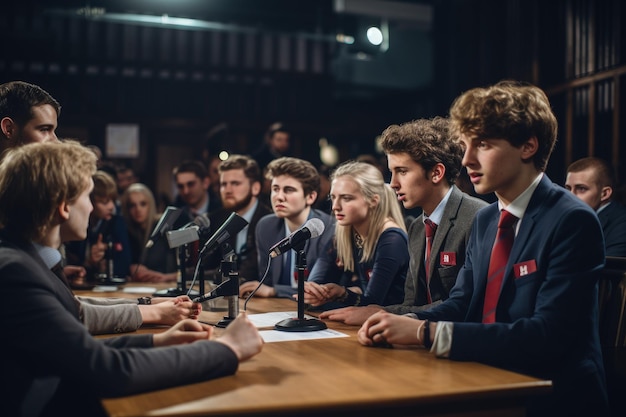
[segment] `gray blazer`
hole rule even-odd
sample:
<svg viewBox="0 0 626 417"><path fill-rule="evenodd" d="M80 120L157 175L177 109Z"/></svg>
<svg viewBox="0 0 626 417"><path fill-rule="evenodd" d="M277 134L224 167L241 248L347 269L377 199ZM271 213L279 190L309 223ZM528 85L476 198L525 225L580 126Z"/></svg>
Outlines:
<svg viewBox="0 0 626 417"><path fill-rule="evenodd" d="M114 298L100 298L76 296L79 302L80 318L91 334L120 333L136 331L142 324L143 320L136 299Z"/></svg>
<svg viewBox="0 0 626 417"><path fill-rule="evenodd" d="M271 262L267 278L266 276L264 283L275 288L277 297L290 298L297 293L297 289L290 286L278 284L282 273L282 255L275 258L269 258L270 249L273 245L286 237L285 232L284 219L278 217L273 213L265 216L259 220L255 232L256 245L258 252L259 280L261 280L270 260ZM323 221L325 227L323 233L316 238L308 240L305 245L306 264L309 271L313 268L316 260L326 251L332 249L332 241L334 237L334 218L328 214L319 210L311 210L310 218L318 218Z"/></svg>
<svg viewBox="0 0 626 417"><path fill-rule="evenodd" d="M142 325L143 320L136 300L121 298L109 298L87 297L75 296L79 310L79 317L91 334L119 333L135 331ZM61 268L54 266L51 271L69 288L69 284Z"/></svg>
<svg viewBox="0 0 626 417"><path fill-rule="evenodd" d="M409 238L409 252L411 257L405 285L405 295L403 303L384 307L384 310L397 314L415 313L436 304L448 298L449 292L456 281L457 274L464 262L466 249L474 217L478 210L488 205L485 201L468 195L453 186L451 195L445 207L441 222L438 226L432 246L431 262L428 266L431 275L431 295L433 300L433 304L427 304L424 257L425 249L425 233L422 215L410 224L408 232Z"/></svg>

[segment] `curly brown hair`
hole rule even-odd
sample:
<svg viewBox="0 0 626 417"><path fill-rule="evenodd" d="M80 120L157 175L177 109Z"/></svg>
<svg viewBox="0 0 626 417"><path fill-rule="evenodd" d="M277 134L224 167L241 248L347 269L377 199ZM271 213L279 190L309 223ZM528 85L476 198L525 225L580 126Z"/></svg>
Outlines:
<svg viewBox="0 0 626 417"><path fill-rule="evenodd" d="M466 135L475 138L494 138L505 139L514 146L519 147L531 137L536 137L540 147L533 157L533 163L538 170L544 171L556 141L558 124L546 94L539 88L530 84L516 81L505 80L487 88L474 88L457 97L450 108L450 115L453 130L456 135Z"/></svg>
<svg viewBox="0 0 626 417"><path fill-rule="evenodd" d="M431 119L418 119L398 125L391 125L383 131L381 144L383 151L387 154L406 153L428 173L439 162L445 166L445 177L450 185L454 184L460 172L463 150L459 142L451 134L449 119L442 117L435 117Z"/></svg>

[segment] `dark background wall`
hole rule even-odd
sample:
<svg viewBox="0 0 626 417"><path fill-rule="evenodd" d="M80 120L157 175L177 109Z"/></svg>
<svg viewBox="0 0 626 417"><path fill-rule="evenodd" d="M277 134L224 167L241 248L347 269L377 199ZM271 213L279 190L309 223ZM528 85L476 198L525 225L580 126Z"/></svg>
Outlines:
<svg viewBox="0 0 626 417"><path fill-rule="evenodd" d="M547 173L557 182L562 182L565 168L572 160L589 155L601 156L614 163L622 180L625 172L624 130L619 122L624 119L624 46L621 25L626 14L619 0L443 0L421 1L346 0L286 1L123 0L43 1L7 5L0 16L0 82L19 79L39 84L59 100L63 106L58 135L75 138L106 148L106 126L111 123L130 123L140 125L140 156L122 161L136 168L143 181L157 190L168 191L170 169L184 158L201 156L203 149L248 153L259 147L268 124L280 120L292 127L293 154L319 164L319 138L326 138L339 149L341 161L375 151L375 139L389 124L445 114L454 98L464 90L509 78L533 82L548 91L560 124L559 141ZM335 35L386 17L390 47L384 52L371 52L358 59L355 48L336 42ZM191 27L124 21L130 12L136 16L184 17L197 19L202 24Z"/></svg>

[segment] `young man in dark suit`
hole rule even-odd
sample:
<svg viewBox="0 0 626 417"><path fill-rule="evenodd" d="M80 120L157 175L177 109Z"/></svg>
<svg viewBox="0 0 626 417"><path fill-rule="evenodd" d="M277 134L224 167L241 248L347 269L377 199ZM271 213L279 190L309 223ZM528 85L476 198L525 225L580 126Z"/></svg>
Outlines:
<svg viewBox="0 0 626 417"><path fill-rule="evenodd" d="M335 309L321 313L320 318L341 321L347 324L362 325L368 317L379 311L386 311L398 314L403 314L420 311L446 299L456 280L456 276L464 261L466 248L474 216L479 209L486 206L485 202L461 192L454 183L460 172L463 151L459 143L451 136L448 119L438 117L430 120L422 119L398 125L391 125L383 132L381 144L388 160L388 165L392 175L390 184L406 209L422 208L422 214L409 225L409 251L411 258L405 286L404 303L383 307L375 305ZM427 240L425 228L425 220L431 221L438 226L431 239L430 262L425 266Z"/></svg>
<svg viewBox="0 0 626 417"><path fill-rule="evenodd" d="M565 187L575 195L595 210L598 215L604 233L606 256L626 257L626 207L613 199L613 193L615 189L612 170L609 164L600 158L592 157L586 157L573 162L567 169L567 173Z"/></svg>
<svg viewBox="0 0 626 417"><path fill-rule="evenodd" d="M56 134L57 121L61 111L61 105L50 94L39 86L21 81L12 81L0 85L0 153L6 149L33 142L58 141Z"/></svg>
<svg viewBox="0 0 626 417"><path fill-rule="evenodd" d="M279 297L290 298L297 293L296 268L296 252L292 249L274 258L270 258L270 250L271 246L298 230L310 219L317 218L323 222L324 229L320 236L306 241L304 249L306 254L307 269L311 270L323 251L329 250L334 233L334 220L329 214L312 208L318 195L320 184L318 170L309 162L298 158L282 157L271 161L266 170L266 177L271 183L271 201L273 212L260 219L256 227L255 234L259 272L258 280L244 282L240 287L240 296L246 296L255 290L267 269L268 276L254 295L264 297Z"/></svg>
<svg viewBox="0 0 626 417"><path fill-rule="evenodd" d="M598 274L604 266L605 256L601 226L593 210L562 187L551 182L544 171L556 140L557 122L545 93L535 86L507 81L489 87L472 89L456 99L450 110L451 119L465 150L463 163L477 192L481 194L495 192L498 200L476 214L468 245L466 259L447 300L429 309L416 313L418 319L381 312L370 317L358 331L359 343L368 346L383 343L402 345L423 345L438 357L464 361L475 361L551 380L554 386L551 394L529 400L527 406L528 416L603 416L608 415L608 404L598 329Z"/></svg>
<svg viewBox="0 0 626 417"><path fill-rule="evenodd" d="M174 168L173 175L178 191L177 200L175 204L183 210L174 227L181 226L193 220L200 215L208 215L213 211L221 208L221 202L219 196L211 195L210 178L207 169L201 161L195 160L186 160Z"/></svg>
<svg viewBox="0 0 626 417"><path fill-rule="evenodd" d="M249 223L236 235L230 236L225 242L237 256L237 270L241 281L252 280L256 281L259 275L255 233L256 226L260 218L272 212L271 208L267 207L259 198L261 187L261 171L256 161L249 156L235 154L220 163L218 167L221 199L223 207L211 213L209 217L213 229L217 230L234 211ZM215 250L204 263L206 269L216 269L220 267L220 263L225 254L220 250Z"/></svg>

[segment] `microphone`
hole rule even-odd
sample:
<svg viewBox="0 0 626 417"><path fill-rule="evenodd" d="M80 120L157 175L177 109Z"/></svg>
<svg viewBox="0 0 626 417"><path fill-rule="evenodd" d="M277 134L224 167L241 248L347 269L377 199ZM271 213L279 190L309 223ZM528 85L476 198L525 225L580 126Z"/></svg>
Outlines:
<svg viewBox="0 0 626 417"><path fill-rule="evenodd" d="M210 221L205 213L196 217L193 221L174 231L167 231L166 235L168 242L169 248L174 248L199 240L201 236L207 235L210 231Z"/></svg>
<svg viewBox="0 0 626 417"><path fill-rule="evenodd" d="M213 250L217 246L221 244L232 236L234 236L242 230L248 223L245 219L234 212L232 212L225 222L224 222L208 240L201 249L200 254L201 255L208 251Z"/></svg>
<svg viewBox="0 0 626 417"><path fill-rule="evenodd" d="M197 303L201 303L218 297L231 295L228 287L230 287L225 284L229 284L232 278L221 282L220 284L211 291L193 299L192 298L192 302Z"/></svg>
<svg viewBox="0 0 626 417"><path fill-rule="evenodd" d="M300 228L287 237L277 243L270 248L270 257L274 258L295 247L297 247L309 239L315 238L322 234L325 228L323 221L318 218L311 218Z"/></svg>
<svg viewBox="0 0 626 417"><path fill-rule="evenodd" d="M166 232L171 229L173 225L180 215L182 211L182 209L171 206L168 206L160 218L155 227L149 239L146 244L145 248L151 248L154 244L156 240Z"/></svg>

